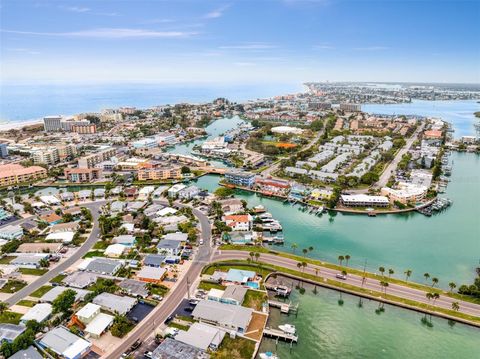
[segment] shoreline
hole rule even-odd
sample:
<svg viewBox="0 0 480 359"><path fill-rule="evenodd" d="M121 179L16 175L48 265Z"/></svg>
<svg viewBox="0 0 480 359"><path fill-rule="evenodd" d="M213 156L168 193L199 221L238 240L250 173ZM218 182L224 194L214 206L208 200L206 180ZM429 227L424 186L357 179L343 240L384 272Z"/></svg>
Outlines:
<svg viewBox="0 0 480 359"><path fill-rule="evenodd" d="M30 120L19 122L4 122L0 122L0 132L3 132L11 130L18 130L28 126L44 124L42 119L33 119L35 120Z"/></svg>

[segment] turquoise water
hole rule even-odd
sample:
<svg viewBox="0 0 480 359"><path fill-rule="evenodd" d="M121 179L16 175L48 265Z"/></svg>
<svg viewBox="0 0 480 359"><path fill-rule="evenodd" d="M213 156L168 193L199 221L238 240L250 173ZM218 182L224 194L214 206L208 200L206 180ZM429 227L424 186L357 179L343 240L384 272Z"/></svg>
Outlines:
<svg viewBox="0 0 480 359"><path fill-rule="evenodd" d="M473 125L476 120L473 112L480 111L480 103L474 100L454 101L430 101L414 100L410 103L381 105L373 104L362 105L362 110L371 113L381 114L412 115L428 116L441 118L453 124L455 131L454 137L458 138L465 135L474 135L475 131Z"/></svg>
<svg viewBox="0 0 480 359"><path fill-rule="evenodd" d="M394 269L396 276L403 278L403 274L406 269L413 270L412 279L422 282L425 271L440 279L440 286L448 288L448 282L468 283L473 280L475 267L480 264L480 156L466 153L453 153L453 174L445 195L455 203L450 208L439 214L429 217L416 213L389 215L380 215L374 218L361 215L338 214L333 217L327 214L318 217L299 210L298 206L293 207L280 201L262 197L246 192L238 192L237 197L247 200L250 206L262 204L284 226L285 246L273 246L278 250L292 252L291 243L298 243L297 255L303 248L314 247L309 256L333 262L337 261L338 255L351 255L350 265L361 269L367 260L367 269L374 272L381 266ZM197 185L212 191L218 187L219 176L210 175L199 178Z"/></svg>
<svg viewBox="0 0 480 359"><path fill-rule="evenodd" d="M384 311L379 311L379 303L324 288L317 288L317 294L313 294L313 288L305 283L305 294L301 294L296 290L292 291L291 299L293 303L299 303L298 316L281 314L276 308L272 310L268 325L274 327L286 323L295 324L299 338L298 344L291 346L283 342L276 343L271 339L263 339L259 352L272 351L282 359L338 358L386 358L390 359L417 358L478 358L480 351L480 331L475 328L422 314L388 305L383 306Z"/></svg>
<svg viewBox="0 0 480 359"><path fill-rule="evenodd" d="M167 149L167 152L180 154L189 155L193 149L194 146L202 144L205 140L210 140L224 133L228 130L237 127L244 122L239 116L234 116L230 118L222 118L215 121L205 128L208 134L207 138L201 139L183 144L172 147ZM216 160L208 159L212 166L219 168L223 168L227 167L225 163L221 161Z"/></svg>

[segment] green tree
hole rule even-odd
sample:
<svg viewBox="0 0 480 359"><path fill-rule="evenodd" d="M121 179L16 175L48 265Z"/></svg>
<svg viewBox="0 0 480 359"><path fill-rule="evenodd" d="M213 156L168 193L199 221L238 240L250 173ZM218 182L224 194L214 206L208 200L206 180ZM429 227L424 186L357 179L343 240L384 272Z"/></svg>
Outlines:
<svg viewBox="0 0 480 359"><path fill-rule="evenodd" d="M389 275L389 279L391 276L392 275L394 274L394 270L391 268L390 267L388 271Z"/></svg>
<svg viewBox="0 0 480 359"><path fill-rule="evenodd" d="M407 282L409 278L412 274L412 270L409 269L404 272L404 273L406 277L405 281L406 280Z"/></svg>
<svg viewBox="0 0 480 359"><path fill-rule="evenodd" d="M346 265L348 268L348 263L351 258L352 257L348 254L346 255L345 256Z"/></svg>
<svg viewBox="0 0 480 359"><path fill-rule="evenodd" d="M297 248L298 248L298 244L296 243L292 243L291 246L293 253L294 255Z"/></svg>
<svg viewBox="0 0 480 359"><path fill-rule="evenodd" d="M451 294L456 287L456 284L453 282L450 282L449 284Z"/></svg>
<svg viewBox="0 0 480 359"><path fill-rule="evenodd" d="M220 187L215 190L214 194L218 197L223 199L231 196L234 194L234 190L230 188L224 187Z"/></svg>
<svg viewBox="0 0 480 359"><path fill-rule="evenodd" d="M187 174L191 173L191 171L189 167L187 166L182 166L181 169L181 173L183 174Z"/></svg>
<svg viewBox="0 0 480 359"><path fill-rule="evenodd" d="M112 335L117 337L122 338L133 328L133 324L129 321L125 315L116 315L114 319L113 324L111 328L111 333Z"/></svg>
<svg viewBox="0 0 480 359"><path fill-rule="evenodd" d="M4 314L9 307L8 304L2 301L0 301L0 315Z"/></svg>
<svg viewBox="0 0 480 359"><path fill-rule="evenodd" d="M452 310L457 311L459 311L460 308L459 303L460 302L453 302L451 306L452 308Z"/></svg>
<svg viewBox="0 0 480 359"><path fill-rule="evenodd" d="M58 295L56 299L53 300L52 305L53 312L56 313L61 312L66 314L71 312L72 307L75 301L76 293L75 291L71 289L67 289L59 295Z"/></svg>
<svg viewBox="0 0 480 359"><path fill-rule="evenodd" d="M346 259L345 258L343 255L339 255L338 257L339 265L342 266L342 262Z"/></svg>
<svg viewBox="0 0 480 359"><path fill-rule="evenodd" d="M305 248L303 249L302 250L304 258L308 252L308 250L309 249Z"/></svg>
<svg viewBox="0 0 480 359"><path fill-rule="evenodd" d="M432 287L434 287L437 283L438 285L439 279L435 277L434 277L432 279Z"/></svg>
<svg viewBox="0 0 480 359"><path fill-rule="evenodd" d="M379 271L382 275L383 276L384 276L385 268L381 266L380 268L379 266Z"/></svg>
<svg viewBox="0 0 480 359"><path fill-rule="evenodd" d="M430 274L426 272L425 274L424 272L424 276L426 281L430 278Z"/></svg>

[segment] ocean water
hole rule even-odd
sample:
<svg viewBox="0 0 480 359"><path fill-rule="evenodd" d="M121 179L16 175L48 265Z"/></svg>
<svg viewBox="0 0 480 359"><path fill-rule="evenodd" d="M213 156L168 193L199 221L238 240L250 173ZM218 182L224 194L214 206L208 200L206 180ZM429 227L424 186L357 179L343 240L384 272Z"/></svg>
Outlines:
<svg viewBox="0 0 480 359"><path fill-rule="evenodd" d="M422 116L437 117L452 123L455 130L454 137L458 138L462 136L475 134L474 123L479 120L475 118L474 113L480 110L480 105L479 101L472 100L452 101L432 101L414 100L410 103L398 104L370 104L362 105L362 110L366 112L377 114L400 115L417 115Z"/></svg>
<svg viewBox="0 0 480 359"><path fill-rule="evenodd" d="M107 108L116 108L122 106L132 106L140 108L145 108L158 105L172 104L184 102L194 103L207 102L219 97L225 97L232 101L238 102L301 91L302 84L279 84L245 85L222 86L218 85L187 85L135 84L85 85L37 85L10 85L0 84L0 123L28 121L50 115L64 114L69 115L77 113L98 111Z"/></svg>

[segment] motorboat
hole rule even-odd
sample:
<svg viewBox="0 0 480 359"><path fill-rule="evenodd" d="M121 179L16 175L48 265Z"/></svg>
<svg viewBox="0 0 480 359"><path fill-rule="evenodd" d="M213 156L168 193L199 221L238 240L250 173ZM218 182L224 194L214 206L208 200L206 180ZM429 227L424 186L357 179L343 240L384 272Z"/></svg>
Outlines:
<svg viewBox="0 0 480 359"><path fill-rule="evenodd" d="M284 325L279 325L279 329L283 331L284 333L294 335L296 334L296 327L294 325L290 324L282 324Z"/></svg>

